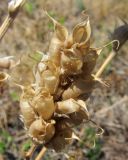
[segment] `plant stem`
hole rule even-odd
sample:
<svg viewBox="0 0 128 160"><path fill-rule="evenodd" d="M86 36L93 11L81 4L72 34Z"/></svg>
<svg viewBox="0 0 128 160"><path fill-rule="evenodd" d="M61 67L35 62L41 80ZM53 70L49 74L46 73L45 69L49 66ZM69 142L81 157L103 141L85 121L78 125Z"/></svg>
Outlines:
<svg viewBox="0 0 128 160"><path fill-rule="evenodd" d="M110 62L116 54L116 52L115 51L111 51L109 55L101 66L97 73L95 75L96 78L99 78L105 69L106 67Z"/></svg>
<svg viewBox="0 0 128 160"><path fill-rule="evenodd" d="M14 19L12 18L8 15L4 21L1 27L0 28L0 40L3 38L9 27L12 23Z"/></svg>
<svg viewBox="0 0 128 160"><path fill-rule="evenodd" d="M6 18L0 28L0 42L9 28L11 24L12 24L18 13L20 9L23 5L25 2L25 0L22 0L22 1L19 5L12 13L8 13L7 17Z"/></svg>
<svg viewBox="0 0 128 160"><path fill-rule="evenodd" d="M46 147L43 147L41 151L39 153L35 160L41 160L45 153L47 149Z"/></svg>
<svg viewBox="0 0 128 160"><path fill-rule="evenodd" d="M25 156L26 160L30 160L31 157L37 146L38 145L33 144L28 152L27 152Z"/></svg>

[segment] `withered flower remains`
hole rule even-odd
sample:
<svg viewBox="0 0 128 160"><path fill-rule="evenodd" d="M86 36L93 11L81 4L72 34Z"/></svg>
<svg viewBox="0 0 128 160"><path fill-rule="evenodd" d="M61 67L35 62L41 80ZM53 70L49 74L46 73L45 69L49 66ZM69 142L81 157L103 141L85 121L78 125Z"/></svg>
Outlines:
<svg viewBox="0 0 128 160"><path fill-rule="evenodd" d="M96 78L92 73L93 70L96 64L96 61L100 53L101 49L90 48L90 42L91 30L90 25L89 18L75 26L72 33L68 33L68 30L53 18L47 14L54 24L54 34L51 41L48 53L42 56L42 60L38 63L34 74L35 76L35 82L29 86L23 87L23 91L20 102L22 117L25 127L28 131L28 135L32 138L33 142L37 144L43 144L49 148L56 149L54 150L58 151L62 150L66 145L71 143L72 139L76 137L73 131L73 128L78 125L85 121L90 120L89 114L86 105L86 101L89 97L96 83L98 82Z"/></svg>

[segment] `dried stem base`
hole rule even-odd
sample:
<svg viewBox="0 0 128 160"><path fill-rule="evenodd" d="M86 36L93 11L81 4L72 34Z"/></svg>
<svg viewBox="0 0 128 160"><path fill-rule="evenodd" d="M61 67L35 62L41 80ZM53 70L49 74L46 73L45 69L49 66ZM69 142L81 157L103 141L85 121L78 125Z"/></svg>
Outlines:
<svg viewBox="0 0 128 160"><path fill-rule="evenodd" d="M46 147L43 147L41 151L39 153L35 160L41 160L43 157L47 149Z"/></svg>

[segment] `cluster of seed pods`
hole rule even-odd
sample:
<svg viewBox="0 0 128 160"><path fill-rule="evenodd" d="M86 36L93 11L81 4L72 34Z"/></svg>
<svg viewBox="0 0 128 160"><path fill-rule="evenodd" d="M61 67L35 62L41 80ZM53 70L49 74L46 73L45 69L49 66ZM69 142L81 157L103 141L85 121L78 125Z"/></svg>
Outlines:
<svg viewBox="0 0 128 160"><path fill-rule="evenodd" d="M38 144L42 144L57 151L61 151L66 145L71 143L72 139L76 137L73 131L73 128L81 123L90 119L88 111L86 107L86 101L89 97L95 85L98 81L92 73L96 63L96 61L100 53L101 49L91 48L90 45L90 40L91 32L90 23L88 18L84 21L76 25L73 30L69 35L67 29L54 19L47 14L52 21L54 25L54 33L50 45L48 53L42 56L42 60L38 63L34 73L35 79L34 84L30 84L29 86L23 87L23 91L21 96L20 103L21 111L22 115L22 119L27 130L28 134L32 139L34 143Z"/></svg>

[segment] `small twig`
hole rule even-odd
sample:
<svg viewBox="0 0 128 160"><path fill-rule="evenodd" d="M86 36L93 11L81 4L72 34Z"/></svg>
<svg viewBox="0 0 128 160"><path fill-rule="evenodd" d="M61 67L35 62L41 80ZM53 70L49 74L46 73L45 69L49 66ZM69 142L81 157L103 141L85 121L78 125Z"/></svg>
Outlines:
<svg viewBox="0 0 128 160"><path fill-rule="evenodd" d="M18 1L14 0L10 2L8 6L8 14L1 27L0 28L0 41L1 41L8 29L16 17L20 9L23 5L25 2L25 0L16 0Z"/></svg>
<svg viewBox="0 0 128 160"><path fill-rule="evenodd" d="M110 62L116 54L116 52L115 51L111 51L109 55L101 66L97 73L95 75L96 78L99 78L105 69L106 67Z"/></svg>
<svg viewBox="0 0 128 160"><path fill-rule="evenodd" d="M31 158L33 153L35 150L37 146L38 145L33 144L30 149L26 154L25 156L26 160L30 160L30 158Z"/></svg>
<svg viewBox="0 0 128 160"><path fill-rule="evenodd" d="M39 153L35 160L41 160L43 157L47 149L46 147L43 147L41 151Z"/></svg>

